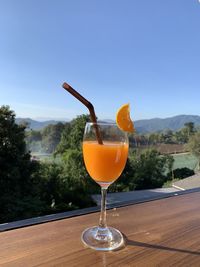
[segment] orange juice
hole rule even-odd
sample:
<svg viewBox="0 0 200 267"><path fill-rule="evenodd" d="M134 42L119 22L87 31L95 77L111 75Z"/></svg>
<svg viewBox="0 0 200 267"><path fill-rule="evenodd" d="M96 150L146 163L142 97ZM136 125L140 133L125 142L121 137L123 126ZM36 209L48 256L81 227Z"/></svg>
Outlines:
<svg viewBox="0 0 200 267"><path fill-rule="evenodd" d="M119 142L104 142L103 145L95 141L83 141L83 153L85 165L88 172L93 179L98 183L102 182L106 183L110 183L117 179L121 174L125 166L128 154L128 144Z"/></svg>

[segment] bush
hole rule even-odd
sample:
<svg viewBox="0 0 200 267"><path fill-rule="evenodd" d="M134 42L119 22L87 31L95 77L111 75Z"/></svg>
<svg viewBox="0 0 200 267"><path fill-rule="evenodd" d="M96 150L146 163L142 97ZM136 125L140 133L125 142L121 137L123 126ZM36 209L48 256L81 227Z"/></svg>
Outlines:
<svg viewBox="0 0 200 267"><path fill-rule="evenodd" d="M120 180L115 183L117 184L112 185L109 191L113 192L128 191L134 190L149 189L162 187L162 185L166 182L168 178L166 174L170 170L173 163L173 158L169 155L160 155L158 151L154 150L146 150L141 153L138 157L133 151L132 155L129 158Z"/></svg>
<svg viewBox="0 0 200 267"><path fill-rule="evenodd" d="M195 174L193 170L186 167L182 168L178 168L173 171L174 177L175 178L182 179L186 178Z"/></svg>
<svg viewBox="0 0 200 267"><path fill-rule="evenodd" d="M44 213L52 213L61 212L69 210L94 206L95 204L90 195L79 180L71 177L70 173L67 173L64 164L48 163L42 163L40 171L41 181L41 188L40 195L42 200L44 201L48 208Z"/></svg>

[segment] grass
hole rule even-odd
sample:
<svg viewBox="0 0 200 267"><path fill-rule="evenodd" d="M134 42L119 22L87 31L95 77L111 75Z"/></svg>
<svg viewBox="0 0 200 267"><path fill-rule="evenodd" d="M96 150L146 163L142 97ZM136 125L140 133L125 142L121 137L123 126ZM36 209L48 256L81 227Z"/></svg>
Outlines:
<svg viewBox="0 0 200 267"><path fill-rule="evenodd" d="M181 180L177 178L176 179L170 180L165 182L162 187L164 188L168 188L173 186L171 185L175 182Z"/></svg>
<svg viewBox="0 0 200 267"><path fill-rule="evenodd" d="M179 154L173 154L174 160L174 162L173 169L182 168L186 167L191 169L194 170L195 170L196 167L198 162L197 158L193 155L189 153L181 153ZM51 162L60 163L61 159L58 155L56 158L52 155L54 154L45 154L37 153L33 153L31 154L40 160L40 161L45 162Z"/></svg>
<svg viewBox="0 0 200 267"><path fill-rule="evenodd" d="M196 167L198 162L197 158L193 155L189 153L184 153L180 154L175 154L173 155L174 159L174 162L173 169L182 168L186 167L191 169L194 170L195 170Z"/></svg>
<svg viewBox="0 0 200 267"><path fill-rule="evenodd" d="M60 163L61 159L59 156L54 157L53 154L36 153L32 153L32 156L34 156L42 162L48 162L52 163L50 162Z"/></svg>
<svg viewBox="0 0 200 267"><path fill-rule="evenodd" d="M193 155L189 153L184 153L180 154L175 154L173 155L174 159L174 162L173 169L182 168L186 167L195 171L196 168L198 163L198 159ZM172 187L172 184L175 182L181 180L177 178L176 179L170 180L165 182L162 187L165 188Z"/></svg>

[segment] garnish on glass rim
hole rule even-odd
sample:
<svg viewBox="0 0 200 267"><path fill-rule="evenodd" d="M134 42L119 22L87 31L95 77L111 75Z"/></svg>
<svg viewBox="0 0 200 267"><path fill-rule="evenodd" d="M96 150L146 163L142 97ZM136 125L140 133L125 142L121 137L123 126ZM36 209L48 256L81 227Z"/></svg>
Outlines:
<svg viewBox="0 0 200 267"><path fill-rule="evenodd" d="M128 132L132 132L132 134L135 130L133 122L130 117L130 105L128 104L123 104L118 110L116 116L116 122L119 128L124 131Z"/></svg>

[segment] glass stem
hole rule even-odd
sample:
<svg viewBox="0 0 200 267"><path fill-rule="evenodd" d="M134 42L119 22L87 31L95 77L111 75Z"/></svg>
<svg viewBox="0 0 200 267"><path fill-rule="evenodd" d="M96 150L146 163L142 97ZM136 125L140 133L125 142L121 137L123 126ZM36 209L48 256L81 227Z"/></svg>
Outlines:
<svg viewBox="0 0 200 267"><path fill-rule="evenodd" d="M106 202L107 188L101 187L101 210L99 223L99 227L104 228L108 227L107 226L106 219Z"/></svg>

